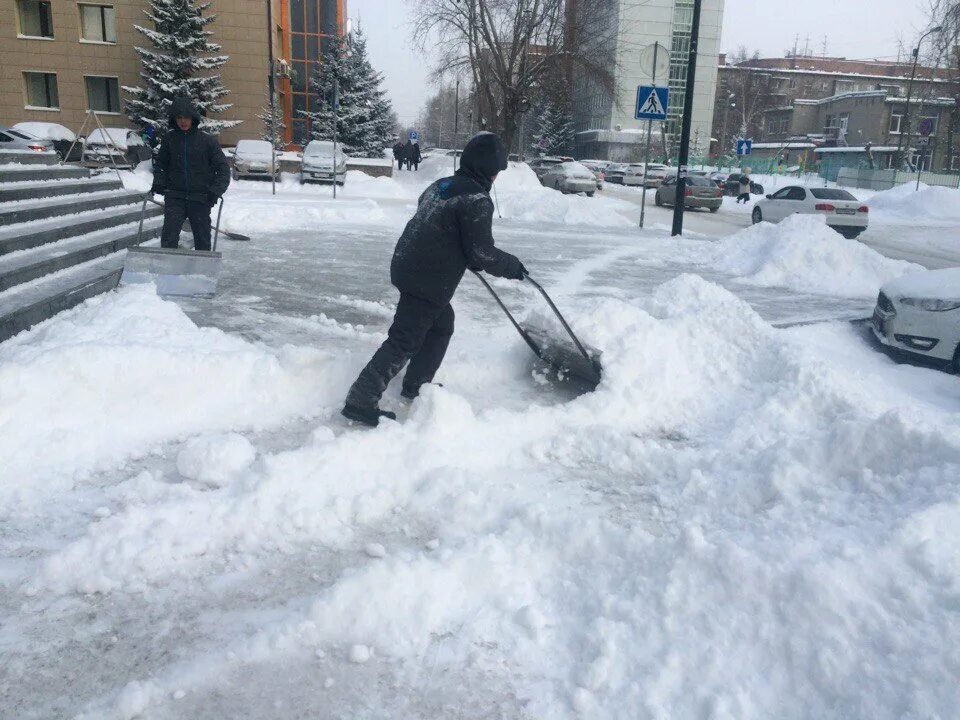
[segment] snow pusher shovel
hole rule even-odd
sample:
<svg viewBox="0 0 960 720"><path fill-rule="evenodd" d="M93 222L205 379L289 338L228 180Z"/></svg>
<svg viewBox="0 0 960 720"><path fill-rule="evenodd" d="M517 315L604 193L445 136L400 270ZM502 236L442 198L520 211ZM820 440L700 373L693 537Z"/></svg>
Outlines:
<svg viewBox="0 0 960 720"><path fill-rule="evenodd" d="M144 216L148 202L163 206L148 194L144 197L138 232L137 245L128 248L120 281L121 285L155 283L158 295L165 296L209 298L214 296L222 267L222 254L216 250L223 202L221 197L217 214L216 226L211 251L204 251L176 248L141 247Z"/></svg>
<svg viewBox="0 0 960 720"><path fill-rule="evenodd" d="M486 279L479 272L473 272L490 293L525 342L539 359L556 372L561 379L571 378L580 381L592 390L596 389L601 379L602 369L599 360L599 351L583 345L543 287L527 274L524 279L531 283L543 297L563 327L572 342L551 335L549 331L529 325L525 327L518 322Z"/></svg>

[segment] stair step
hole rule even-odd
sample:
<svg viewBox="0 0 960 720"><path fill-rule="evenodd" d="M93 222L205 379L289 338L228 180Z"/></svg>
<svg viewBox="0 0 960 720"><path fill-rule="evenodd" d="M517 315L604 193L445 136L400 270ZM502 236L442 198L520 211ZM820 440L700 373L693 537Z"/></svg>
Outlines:
<svg viewBox="0 0 960 720"><path fill-rule="evenodd" d="M46 165L50 166L59 164L59 156L55 151L46 152L28 151L0 150L0 165L11 163L23 165Z"/></svg>
<svg viewBox="0 0 960 720"><path fill-rule="evenodd" d="M81 303L85 300L115 288L121 277L124 253L117 253L43 278L0 294L0 343L29 328Z"/></svg>
<svg viewBox="0 0 960 720"><path fill-rule="evenodd" d="M91 177L90 169L72 165L54 166L0 166L0 183L15 182L28 182L83 178Z"/></svg>
<svg viewBox="0 0 960 720"><path fill-rule="evenodd" d="M141 213L142 204L129 204L103 210L89 211L82 213L36 221L28 225L16 225L0 227L0 258L9 253L27 250L81 235L130 223L138 223ZM164 209L149 203L145 213L145 220L162 215Z"/></svg>
<svg viewBox="0 0 960 720"><path fill-rule="evenodd" d="M123 185L115 175L111 178L54 180L45 182L30 182L13 185L0 185L0 203L22 200L29 200L101 192L122 189Z"/></svg>
<svg viewBox="0 0 960 720"><path fill-rule="evenodd" d="M88 211L105 209L123 205L128 205L142 200L143 194L138 192L110 190L110 191L42 199L40 200L11 202L0 205L0 226L6 226Z"/></svg>
<svg viewBox="0 0 960 720"><path fill-rule="evenodd" d="M107 229L71 238L33 250L29 250L0 257L0 293L7 290L50 274L118 252L138 243L138 225L131 224L119 227ZM140 242L144 242L159 237L163 219L154 217L145 222Z"/></svg>

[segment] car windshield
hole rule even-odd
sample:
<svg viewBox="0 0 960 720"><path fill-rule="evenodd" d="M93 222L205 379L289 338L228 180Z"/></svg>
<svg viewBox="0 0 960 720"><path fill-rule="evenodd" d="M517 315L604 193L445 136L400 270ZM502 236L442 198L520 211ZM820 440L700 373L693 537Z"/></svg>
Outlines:
<svg viewBox="0 0 960 720"><path fill-rule="evenodd" d="M7 129L7 133L23 140L27 140L38 139L24 134L12 129Z"/></svg>
<svg viewBox="0 0 960 720"><path fill-rule="evenodd" d="M565 175L569 177L576 178L592 179L595 177L592 171L583 165L577 162L564 162L562 165L562 170Z"/></svg>
<svg viewBox="0 0 960 720"><path fill-rule="evenodd" d="M833 188L812 188L808 191L817 199L828 200L837 200L856 201L857 199L850 193L845 190Z"/></svg>
<svg viewBox="0 0 960 720"><path fill-rule="evenodd" d="M268 156L271 155L271 145L268 141L256 140L240 140L236 147L236 153L242 154Z"/></svg>
<svg viewBox="0 0 960 720"><path fill-rule="evenodd" d="M333 159L333 142L327 142L311 141L304 150L304 157L314 158ZM337 147L337 158L338 162L344 160L344 153Z"/></svg>
<svg viewBox="0 0 960 720"><path fill-rule="evenodd" d="M700 176L689 176L687 179L687 185L691 186L704 187L715 187L715 184L707 178Z"/></svg>

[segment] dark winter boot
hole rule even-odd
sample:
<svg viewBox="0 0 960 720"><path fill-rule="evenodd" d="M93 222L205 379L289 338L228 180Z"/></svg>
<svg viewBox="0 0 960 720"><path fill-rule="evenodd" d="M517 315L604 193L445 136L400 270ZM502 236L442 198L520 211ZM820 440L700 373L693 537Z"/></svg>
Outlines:
<svg viewBox="0 0 960 720"><path fill-rule="evenodd" d="M392 412L382 410L377 407L368 408L347 404L340 413L349 420L351 420L362 423L371 427L377 427L381 417L387 418L391 420L396 420L396 414Z"/></svg>

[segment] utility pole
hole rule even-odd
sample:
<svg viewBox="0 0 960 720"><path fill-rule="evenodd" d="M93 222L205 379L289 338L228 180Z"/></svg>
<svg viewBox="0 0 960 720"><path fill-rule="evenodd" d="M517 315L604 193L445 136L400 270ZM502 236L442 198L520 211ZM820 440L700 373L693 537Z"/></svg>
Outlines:
<svg viewBox="0 0 960 720"><path fill-rule="evenodd" d="M641 213L639 227L643 229L645 218L646 190L647 171L649 163L652 138L652 128L653 120L648 118L646 144L644 159L644 170L643 185L641 199ZM654 46L652 80L652 85L656 87L657 64L659 57L659 42L655 41Z"/></svg>
<svg viewBox="0 0 960 720"><path fill-rule="evenodd" d="M337 195L337 163L338 135L337 131L338 121L339 89L339 80L335 77L333 83L333 164L333 198L336 199Z"/></svg>
<svg viewBox="0 0 960 720"><path fill-rule="evenodd" d="M459 96L460 78L456 79L455 102L454 136L453 168L455 173L457 168L457 151L459 148L459 140L458 136L459 128Z"/></svg>
<svg viewBox="0 0 960 720"><path fill-rule="evenodd" d="M277 125L276 112L275 59L273 45L274 33L275 29L272 18L272 6L273 0L267 0L268 49L269 70L268 77L268 85L271 119L270 133L271 137L271 171L272 195L276 195L276 129Z"/></svg>
<svg viewBox="0 0 960 720"><path fill-rule="evenodd" d="M699 30L702 6L702 0L694 0L694 4L685 92L685 100L679 152L677 187L674 208L672 236L682 235L688 170L687 165L689 158L689 148L692 125L693 106L695 93L695 80L699 38Z"/></svg>

